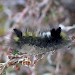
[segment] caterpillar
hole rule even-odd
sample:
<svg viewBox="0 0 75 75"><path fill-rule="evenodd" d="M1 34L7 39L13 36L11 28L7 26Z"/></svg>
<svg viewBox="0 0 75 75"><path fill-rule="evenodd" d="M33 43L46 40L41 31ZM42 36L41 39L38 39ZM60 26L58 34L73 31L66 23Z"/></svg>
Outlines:
<svg viewBox="0 0 75 75"><path fill-rule="evenodd" d="M16 35L19 39L17 42L18 45L21 46L25 44L33 45L41 47L49 47L54 44L61 43L62 39L61 32L61 30L62 32L61 27L59 27L56 29L54 28L48 32L39 33L40 36L36 36L34 37L29 35L25 36L24 37L22 31L19 31L21 30L14 28L16 29L13 29Z"/></svg>

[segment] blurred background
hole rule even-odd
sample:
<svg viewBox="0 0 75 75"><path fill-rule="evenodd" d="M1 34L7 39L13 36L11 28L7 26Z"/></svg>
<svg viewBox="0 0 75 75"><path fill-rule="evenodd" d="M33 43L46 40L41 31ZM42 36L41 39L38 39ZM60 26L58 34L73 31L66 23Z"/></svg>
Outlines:
<svg viewBox="0 0 75 75"><path fill-rule="evenodd" d="M75 75L75 29L73 27L75 24L75 0L0 0L0 65L0 75ZM37 64L29 64L29 66L25 66L25 64L23 64L19 66L19 64L16 64L12 65L6 64L8 60L9 61L12 59L9 59L9 48L14 46L11 44L13 33L13 29L16 28L20 29L23 33L24 32L27 30L30 32L36 32L37 35L40 31L41 32L49 31L50 29L59 27L60 24L62 24L62 27L66 27L68 28L64 28L64 32L66 32L69 37L70 37L73 44L72 43L71 47L72 48L68 47L69 50L65 49L65 52L63 47L57 50L54 50L45 54L40 54L36 56L34 55L26 55L30 60L30 62L34 62ZM11 61L13 62L17 61L15 60ZM34 49L32 46L31 49ZM28 58L27 60L29 61ZM6 69L5 67L6 65ZM72 30L69 30L70 29Z"/></svg>

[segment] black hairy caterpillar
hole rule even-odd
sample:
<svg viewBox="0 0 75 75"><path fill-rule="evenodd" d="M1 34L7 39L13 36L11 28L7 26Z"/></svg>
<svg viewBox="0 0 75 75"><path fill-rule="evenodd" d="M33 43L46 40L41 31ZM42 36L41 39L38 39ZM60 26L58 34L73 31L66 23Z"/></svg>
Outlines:
<svg viewBox="0 0 75 75"><path fill-rule="evenodd" d="M16 36L20 39L16 42L19 47L23 46L25 44L34 45L40 47L46 47L44 48L49 47L50 47L55 44L63 42L62 41L62 36L60 35L61 33L61 28L60 27L56 29L53 28L50 32L52 34L48 37L45 35L43 38L38 36L39 37L27 36L23 36L22 32L18 29L14 28L16 29L13 29L16 35Z"/></svg>

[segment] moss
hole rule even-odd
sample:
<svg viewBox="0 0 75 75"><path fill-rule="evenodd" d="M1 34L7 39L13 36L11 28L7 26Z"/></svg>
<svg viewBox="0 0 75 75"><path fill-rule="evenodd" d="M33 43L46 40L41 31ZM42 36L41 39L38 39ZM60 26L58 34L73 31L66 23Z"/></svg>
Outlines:
<svg viewBox="0 0 75 75"><path fill-rule="evenodd" d="M4 27L2 25L0 28L0 35L1 37L4 33Z"/></svg>
<svg viewBox="0 0 75 75"><path fill-rule="evenodd" d="M3 9L3 5L1 3L0 5L0 11L4 10Z"/></svg>

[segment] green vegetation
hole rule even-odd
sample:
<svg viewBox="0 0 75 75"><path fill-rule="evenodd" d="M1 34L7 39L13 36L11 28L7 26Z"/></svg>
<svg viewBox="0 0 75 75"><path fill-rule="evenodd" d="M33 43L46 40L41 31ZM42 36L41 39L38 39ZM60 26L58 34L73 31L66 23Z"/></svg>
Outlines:
<svg viewBox="0 0 75 75"><path fill-rule="evenodd" d="M0 4L0 11L4 10L3 9L3 5Z"/></svg>
<svg viewBox="0 0 75 75"><path fill-rule="evenodd" d="M17 51L16 49L12 51L12 55L13 53L14 55L18 53L18 49Z"/></svg>
<svg viewBox="0 0 75 75"><path fill-rule="evenodd" d="M1 26L0 29L0 35L1 37L4 33L4 26Z"/></svg>

